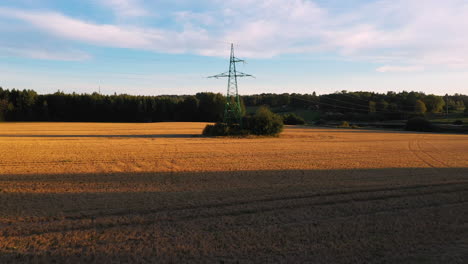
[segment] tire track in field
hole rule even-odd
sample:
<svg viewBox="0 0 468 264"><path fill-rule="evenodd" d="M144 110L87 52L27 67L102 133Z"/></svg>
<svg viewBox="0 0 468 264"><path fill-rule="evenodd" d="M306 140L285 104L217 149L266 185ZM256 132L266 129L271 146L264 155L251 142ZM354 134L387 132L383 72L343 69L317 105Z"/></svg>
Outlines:
<svg viewBox="0 0 468 264"><path fill-rule="evenodd" d="M226 208L240 206L250 206L260 204L294 201L301 200L305 200L313 198L329 198L333 196L338 196L347 195L349 194L335 194L333 195L326 195L295 197L294 199L286 198L280 198L268 200L267 199L254 201L242 202L235 202L223 204L216 204L186 207L167 209L126 212L122 214L120 213L103 214L91 215L90 217L99 218L100 217L110 217L130 215L142 215L168 212L169 213L178 211L197 210L205 210L221 208ZM263 212L273 211L281 209L294 209L307 207L313 205L333 205L346 203L375 201L392 199L397 198L413 197L438 194L461 192L468 192L468 185L467 187L445 190L427 191L423 192L404 194L397 194L377 195L373 197L368 197L341 199L315 203L307 203L299 206L295 205L274 206L274 207L258 211ZM252 210L244 209L242 214L250 212L256 212L259 210L253 209ZM82 219L81 215L79 218L67 217L65 218L73 220L78 219ZM234 215L237 215L237 212L233 212ZM361 194L364 192L358 192Z"/></svg>
<svg viewBox="0 0 468 264"><path fill-rule="evenodd" d="M382 209L372 210L368 212L363 213L359 213L349 214L342 216L327 217L323 217L318 219L303 221L294 221L273 223L265 225L262 225L262 227L269 226L281 226L300 225L320 222L333 220L353 218L354 217L375 215L385 213L399 213L402 211L408 211L428 209L434 208L438 208L450 206L454 206L468 204L468 201L455 201L457 202L437 203L433 203L422 206L401 207L390 209Z"/></svg>
<svg viewBox="0 0 468 264"><path fill-rule="evenodd" d="M356 195L381 192L383 192L417 190L431 188L443 187L460 186L468 185L468 181L456 181L452 182L447 182L428 184L415 185L391 187L375 188L363 190L357 190L335 191L320 193L305 194L288 196L272 197L259 199L235 201L222 203L218 203L199 205L187 206L172 208L163 208L152 210L139 211L131 210L125 210L108 213L88 214L90 215L83 214L75 219L94 217L119 216L137 214L149 214L167 211L175 211L216 208L255 204L256 203L279 202L299 200L315 198L323 198L347 195ZM70 216L65 219L73 219L76 217ZM83 209L81 212L85 212Z"/></svg>
<svg viewBox="0 0 468 264"><path fill-rule="evenodd" d="M437 170L440 166L439 167L435 165L434 166L434 161L440 165L445 168L449 167L451 167L446 164L434 158L423 150L420 145L420 141L421 140L417 139L416 140L412 140L408 141L408 149L414 156L427 165L432 168Z"/></svg>
<svg viewBox="0 0 468 264"><path fill-rule="evenodd" d="M455 159L455 160L464 162L468 161L466 159L462 159L457 155L453 155L452 152L446 151L444 151L437 147L432 143L429 141L425 139L424 138L424 142L428 145L431 146L434 150L440 153L445 153L443 154L451 157L451 159Z"/></svg>
<svg viewBox="0 0 468 264"><path fill-rule="evenodd" d="M2 231L5 236L17 236L24 238L30 236L79 231L102 230L112 228L147 226L157 224L167 224L226 217L235 217L258 214L262 214L282 210L294 210L310 208L312 206L316 207L345 205L351 203L355 204L364 202L383 201L393 198L404 198L416 196L422 196L449 193L456 193L453 191L445 191L443 192L434 192L415 195L376 197L369 199L359 199L332 201L303 204L292 206L291 205L272 208L244 209L226 212L193 212L187 215L167 217L149 217L145 219L119 219L111 223L107 222L99 223L94 222L100 219L92 218L86 219L88 223L90 222L93 224L78 225L81 223L70 223L64 224L65 228L54 228L44 231L32 231L23 233L13 232L9 235L7 230ZM350 213L344 216L320 217L310 221L292 221L277 223L273 223L270 225L291 225L304 224L310 222L314 223L318 222L344 218L349 218L368 215L374 215L380 213L396 213L400 211L413 210L417 210L467 204L467 201L444 202L446 203L437 202L421 206L416 206L398 207L390 209L374 209L366 212L356 213ZM468 192L468 189L464 189L457 192ZM21 228L22 232L26 228ZM50 221L47 224L52 224ZM45 222L40 223L45 224Z"/></svg>
<svg viewBox="0 0 468 264"><path fill-rule="evenodd" d="M110 213L103 213L64 217L64 220L44 221L40 221L42 227L48 225L68 223L65 229L61 228L57 229L53 228L47 231L30 231L25 233L16 231L22 235L34 235L58 232L66 232L78 230L85 230L95 228L97 225L89 226L79 226L79 221L88 221L93 220L104 221L102 228L108 227L138 225L170 222L187 221L210 218L223 217L231 217L288 210L295 210L305 208L340 205L370 202L388 201L394 199L423 197L435 195L467 193L468 191L467 181L455 183L446 183L426 185L376 189L320 193L290 197L281 197L261 199L246 201L235 201L227 203L211 204L173 208L163 208L155 210L134 211L130 211ZM396 191L400 193L383 194L379 192ZM312 202L308 201L308 199L318 198L325 199ZM365 197L355 197L362 193L370 195ZM144 216L149 219L137 220ZM235 208L240 206L247 206L247 208ZM341 196L351 195L351 197L341 197ZM404 192L409 190L413 192L408 193ZM25 228L20 227L20 230L25 230ZM28 222L24 222L21 224L28 224ZM73 228L68 228L71 226L76 226ZM463 197L468 197L464 194Z"/></svg>
<svg viewBox="0 0 468 264"><path fill-rule="evenodd" d="M435 156L429 153L431 152L424 150L421 146L421 140L417 140L417 144L419 151L428 157L433 160L437 163L441 164L444 167L448 168L451 166L449 165L443 161L435 157L433 157ZM422 139L423 143L425 142L423 137Z"/></svg>

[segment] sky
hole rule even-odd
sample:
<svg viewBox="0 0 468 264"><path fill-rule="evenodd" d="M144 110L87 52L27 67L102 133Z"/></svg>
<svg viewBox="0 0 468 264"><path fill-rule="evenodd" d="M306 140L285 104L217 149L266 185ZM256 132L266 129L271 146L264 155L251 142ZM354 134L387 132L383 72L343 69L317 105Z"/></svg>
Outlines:
<svg viewBox="0 0 468 264"><path fill-rule="evenodd" d="M230 43L234 43L236 56L248 62L237 66L239 70L257 77L239 79L239 94L278 93L315 93L322 94L345 90L350 91L398 92L403 90L439 94L468 93L468 0L196 0L0 0L0 86L9 89L33 89L40 93L52 93L58 90L66 92L91 93L99 90L104 94L122 93L148 95L175 94L194 94L198 92L226 92L227 79L209 79L205 77L227 71L229 66Z"/></svg>

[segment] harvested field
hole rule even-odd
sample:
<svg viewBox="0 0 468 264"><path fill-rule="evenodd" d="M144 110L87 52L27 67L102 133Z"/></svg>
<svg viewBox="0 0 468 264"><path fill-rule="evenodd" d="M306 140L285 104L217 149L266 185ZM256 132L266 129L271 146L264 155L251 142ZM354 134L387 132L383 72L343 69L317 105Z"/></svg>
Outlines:
<svg viewBox="0 0 468 264"><path fill-rule="evenodd" d="M464 263L468 257L468 135L459 135L297 127L288 127L279 138L205 138L198 136L205 124L197 123L118 124L106 123L7 123L0 126L0 263L33 262L124 262L275 263L311 262L316 263L441 263Z"/></svg>

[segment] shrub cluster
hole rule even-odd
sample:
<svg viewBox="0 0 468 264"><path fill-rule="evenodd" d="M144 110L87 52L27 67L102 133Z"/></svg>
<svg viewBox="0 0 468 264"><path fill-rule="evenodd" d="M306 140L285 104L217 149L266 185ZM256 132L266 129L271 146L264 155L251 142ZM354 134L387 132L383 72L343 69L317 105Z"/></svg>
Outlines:
<svg viewBox="0 0 468 264"><path fill-rule="evenodd" d="M406 124L406 130L411 131L425 132L429 132L434 131L434 127L430 121L422 117L415 117L413 118L408 120Z"/></svg>
<svg viewBox="0 0 468 264"><path fill-rule="evenodd" d="M247 116L243 118L243 127L241 128L239 124L233 124L229 125L224 123L217 123L214 125L207 125L204 130L203 133L204 136L243 136L251 134L254 135L277 135L282 132L283 126L283 122L282 118L278 115L273 113L266 107L260 107L254 115Z"/></svg>
<svg viewBox="0 0 468 264"><path fill-rule="evenodd" d="M323 119L319 119L319 120L315 122L315 125L319 126L322 125L326 125L327 123L327 121Z"/></svg>
<svg viewBox="0 0 468 264"><path fill-rule="evenodd" d="M452 123L455 125L463 125L463 121L461 120L457 120Z"/></svg>
<svg viewBox="0 0 468 264"><path fill-rule="evenodd" d="M282 115L284 125L301 125L305 124L305 120L301 117L294 113L290 113Z"/></svg>
<svg viewBox="0 0 468 264"><path fill-rule="evenodd" d="M229 125L225 123L217 123L213 125L207 125L202 132L204 136L244 136L249 134L249 131L245 129L241 129L240 125L236 124Z"/></svg>
<svg viewBox="0 0 468 264"><path fill-rule="evenodd" d="M337 127L344 128L349 128L350 126L349 122L345 121L342 121L340 125Z"/></svg>

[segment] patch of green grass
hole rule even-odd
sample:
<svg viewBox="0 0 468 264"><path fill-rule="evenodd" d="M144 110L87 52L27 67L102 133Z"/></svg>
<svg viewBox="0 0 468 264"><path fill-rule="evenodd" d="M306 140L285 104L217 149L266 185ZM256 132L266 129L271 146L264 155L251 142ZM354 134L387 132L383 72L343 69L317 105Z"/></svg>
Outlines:
<svg viewBox="0 0 468 264"><path fill-rule="evenodd" d="M459 120L461 120L463 123L468 124L468 117L460 117L458 118L450 117L448 118L444 118L430 119L431 122L436 123L447 123L451 124L456 121Z"/></svg>
<svg viewBox="0 0 468 264"><path fill-rule="evenodd" d="M302 109L297 109L287 106L289 107L276 107L270 108L272 112L273 112L277 114L284 114L293 113L303 118L306 122L307 123L313 123L318 120L320 119L320 113L312 110ZM246 107L246 114L252 114L256 112L256 110L260 107L254 106L250 106Z"/></svg>
<svg viewBox="0 0 468 264"><path fill-rule="evenodd" d="M306 122L307 123L312 123L320 119L320 113L312 110L300 109L298 109L292 112L303 118Z"/></svg>

